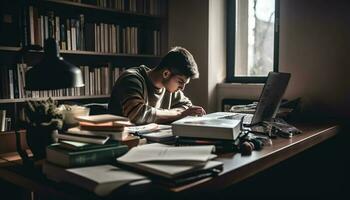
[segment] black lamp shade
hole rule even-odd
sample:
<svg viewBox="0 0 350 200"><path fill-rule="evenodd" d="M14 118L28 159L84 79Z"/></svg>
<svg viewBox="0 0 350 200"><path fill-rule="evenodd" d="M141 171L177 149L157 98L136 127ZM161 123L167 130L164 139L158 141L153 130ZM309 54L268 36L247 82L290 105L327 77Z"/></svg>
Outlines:
<svg viewBox="0 0 350 200"><path fill-rule="evenodd" d="M74 65L64 60L59 54L59 50L56 42L53 38L49 38L45 41L44 50L44 56L42 60L36 65L26 72L26 79L25 88L27 90L47 90L69 88L76 87L80 87L84 86L83 80L82 73L80 69Z"/></svg>

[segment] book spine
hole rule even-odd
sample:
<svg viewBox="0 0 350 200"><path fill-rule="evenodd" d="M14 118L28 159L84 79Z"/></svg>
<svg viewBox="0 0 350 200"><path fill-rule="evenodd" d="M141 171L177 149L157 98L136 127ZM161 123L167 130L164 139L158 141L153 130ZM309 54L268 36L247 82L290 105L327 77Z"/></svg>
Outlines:
<svg viewBox="0 0 350 200"><path fill-rule="evenodd" d="M115 162L115 159L126 153L128 151L128 147L126 145L122 145L120 146L111 148L103 149L104 150L99 149L81 152L82 153L74 153L74 155L66 155L70 158L68 158L68 162L65 162L59 161L53 157L49 157L47 158L49 162L66 167L77 167L93 165L104 164Z"/></svg>

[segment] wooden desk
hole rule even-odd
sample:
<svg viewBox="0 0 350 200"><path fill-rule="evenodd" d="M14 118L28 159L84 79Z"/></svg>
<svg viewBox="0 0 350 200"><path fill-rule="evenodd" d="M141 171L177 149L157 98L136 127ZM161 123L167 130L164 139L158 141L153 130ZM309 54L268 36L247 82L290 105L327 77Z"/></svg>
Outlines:
<svg viewBox="0 0 350 200"><path fill-rule="evenodd" d="M338 131L338 126L323 124L300 124L296 126L304 132L290 139L278 138L273 140L273 146L266 146L260 151L254 151L250 156L243 156L238 153L227 153L219 155L218 160L224 162L224 170L216 177L207 178L179 187L167 188L153 184L148 184L147 191L153 190L181 194L190 194L202 192L218 191L254 175L259 172L264 170L303 151L328 139L336 135ZM97 197L90 193L73 186L64 186L64 184L57 184L44 178L42 175L37 176L31 175L23 171L23 169L12 167L0 168L0 179L11 183L31 191L42 193L46 196L51 196L69 199L75 199L82 195L86 198L93 198ZM132 187L127 190L132 192Z"/></svg>

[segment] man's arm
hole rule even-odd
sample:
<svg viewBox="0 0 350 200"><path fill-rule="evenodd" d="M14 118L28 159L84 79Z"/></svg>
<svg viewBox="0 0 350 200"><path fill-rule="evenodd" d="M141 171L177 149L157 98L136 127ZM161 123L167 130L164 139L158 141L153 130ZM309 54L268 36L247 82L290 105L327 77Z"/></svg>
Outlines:
<svg viewBox="0 0 350 200"><path fill-rule="evenodd" d="M185 96L181 90L178 91L172 94L171 101L171 109L157 109L156 112L157 117L156 118L156 123L169 123L177 120L187 116L193 116L198 115L200 116L206 114L204 109L203 108L198 106L194 106L190 100Z"/></svg>
<svg viewBox="0 0 350 200"><path fill-rule="evenodd" d="M155 122L160 124L169 123L178 120L187 116L200 116L205 114L205 112L203 108L198 106L192 106L186 109L184 108L164 109L157 109L156 111L156 115L157 117Z"/></svg>
<svg viewBox="0 0 350 200"><path fill-rule="evenodd" d="M184 93L180 90L171 94L171 109L177 108L181 108L185 110L189 108L193 105L190 99L184 95Z"/></svg>

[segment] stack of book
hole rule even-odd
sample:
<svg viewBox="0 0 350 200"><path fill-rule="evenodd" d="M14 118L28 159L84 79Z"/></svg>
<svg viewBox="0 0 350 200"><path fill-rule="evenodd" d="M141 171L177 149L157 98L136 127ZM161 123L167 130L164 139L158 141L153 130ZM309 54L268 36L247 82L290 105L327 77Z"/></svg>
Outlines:
<svg viewBox="0 0 350 200"><path fill-rule="evenodd" d="M113 163L116 158L124 154L128 151L128 147L119 143L121 142L115 141L109 141L104 144L99 144L85 143L66 140L62 140L58 143L50 144L46 149L46 160L51 163L59 166L68 168L73 167L89 166L94 165L102 164Z"/></svg>
<svg viewBox="0 0 350 200"><path fill-rule="evenodd" d="M125 144L130 148L146 142L137 137L129 134L130 132L125 128L133 125L128 118L123 117L114 115L106 114L100 114L102 115L81 116L77 116L76 119L79 123L79 126L77 127L70 128L63 133L57 135L57 138L61 140L70 140L80 142L86 142L91 143L104 144L107 140L111 140L118 141L122 144Z"/></svg>
<svg viewBox="0 0 350 200"><path fill-rule="evenodd" d="M177 137L176 140L176 144L180 146L187 145L214 145L218 151L223 152L231 152L235 150L237 145L238 140L237 140L241 132L242 120L227 119L222 117L219 117L221 113L217 113L213 113L201 116L202 117L195 117L189 116L182 119L176 121L172 123L172 129L173 135Z"/></svg>
<svg viewBox="0 0 350 200"><path fill-rule="evenodd" d="M64 182L78 185L86 189L91 191L100 196L104 196L109 194L115 189L125 184L136 181L146 179L144 176L124 170L112 165L116 164L116 159L128 152L129 148L125 143L135 146L139 145L140 141L136 136L129 135L124 126L132 125L127 118L111 115L94 115L92 116L80 116L75 118L79 121L79 127L69 129L64 133L57 134L58 143L49 145L46 149L46 161L43 166L43 172L47 178L59 182Z"/></svg>
<svg viewBox="0 0 350 200"><path fill-rule="evenodd" d="M65 133L60 133L56 135L58 142L47 147L47 161L54 164L64 167L75 167L100 164L110 163L114 161L116 157L118 157L124 154L129 150L128 146L121 143L122 140L128 137L127 132L124 131L124 126L130 124L127 118L111 115L95 115L91 116L80 116L75 118L79 121L80 127L69 128Z"/></svg>

